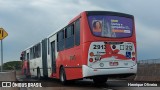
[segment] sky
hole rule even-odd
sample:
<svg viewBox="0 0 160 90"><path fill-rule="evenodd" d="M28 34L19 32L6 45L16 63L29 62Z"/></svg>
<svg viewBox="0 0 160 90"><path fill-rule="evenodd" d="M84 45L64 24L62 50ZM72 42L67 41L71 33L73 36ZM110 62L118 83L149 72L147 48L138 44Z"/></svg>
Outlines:
<svg viewBox="0 0 160 90"><path fill-rule="evenodd" d="M160 57L160 13L159 9L160 7L159 2L160 4L160 0L147 0L149 1L143 0L0 0L0 27L2 27L7 31L9 35L3 40L4 52L4 62L19 60L20 55L21 51L30 46L37 43L38 42L49 35L67 25L70 20L80 13L84 11L94 11L92 10L101 11L112 11L126 13L133 15L134 15L135 19L136 30L137 40L137 46L138 60L155 59Z"/></svg>

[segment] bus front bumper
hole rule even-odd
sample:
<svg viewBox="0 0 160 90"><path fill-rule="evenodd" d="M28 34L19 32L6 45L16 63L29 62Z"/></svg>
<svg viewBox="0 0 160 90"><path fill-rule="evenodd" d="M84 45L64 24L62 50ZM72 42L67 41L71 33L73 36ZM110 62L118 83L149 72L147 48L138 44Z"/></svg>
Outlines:
<svg viewBox="0 0 160 90"><path fill-rule="evenodd" d="M108 68L98 69L94 69L85 65L82 65L83 78L84 77L90 77L100 75L109 75L124 74L136 74L137 72L137 64L131 67L129 67L125 68L127 67L123 68Z"/></svg>

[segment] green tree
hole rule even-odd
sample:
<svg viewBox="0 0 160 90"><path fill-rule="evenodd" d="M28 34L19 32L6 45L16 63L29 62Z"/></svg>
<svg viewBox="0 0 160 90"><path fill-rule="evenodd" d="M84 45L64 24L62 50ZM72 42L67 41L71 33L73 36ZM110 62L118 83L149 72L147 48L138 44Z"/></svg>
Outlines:
<svg viewBox="0 0 160 90"><path fill-rule="evenodd" d="M9 61L11 62L7 62L3 64L3 69L6 70L15 70L13 69L17 70L20 70L22 65L22 62L20 61Z"/></svg>

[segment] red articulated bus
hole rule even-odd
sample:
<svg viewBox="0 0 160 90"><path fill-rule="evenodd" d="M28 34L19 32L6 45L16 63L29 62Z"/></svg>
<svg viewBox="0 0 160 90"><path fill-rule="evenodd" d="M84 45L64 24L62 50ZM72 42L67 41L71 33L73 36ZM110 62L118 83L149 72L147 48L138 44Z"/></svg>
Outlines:
<svg viewBox="0 0 160 90"><path fill-rule="evenodd" d="M136 43L136 39L134 19L132 15L116 12L104 11L86 11L81 13L69 22L69 24L55 33L51 35L34 45L24 50L22 54L27 54L21 56L21 59L28 61L29 65L29 71L28 73L32 76L36 76L39 78L44 77L55 78L59 79L64 84L70 80L74 80L86 78L91 78L96 83L105 83L108 77L116 75L116 76L131 75L136 74L137 70L137 62Z"/></svg>

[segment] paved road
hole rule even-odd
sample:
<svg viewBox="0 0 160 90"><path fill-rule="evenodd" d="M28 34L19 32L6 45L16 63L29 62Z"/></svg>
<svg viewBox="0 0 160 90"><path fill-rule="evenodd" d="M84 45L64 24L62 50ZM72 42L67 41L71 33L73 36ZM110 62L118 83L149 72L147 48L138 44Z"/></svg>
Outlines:
<svg viewBox="0 0 160 90"><path fill-rule="evenodd" d="M107 83L103 85L95 85L92 80L84 79L86 80L79 80L74 83L69 84L65 86L61 84L59 80L52 79L46 80L46 79L39 80L46 83L44 84L50 87L34 88L21 88L21 90L159 90L160 88L158 87L151 87L153 88L149 87L122 87L126 85L126 83L122 83L120 82L124 80L117 80L109 79ZM20 79L20 77L16 78L20 81L39 81L36 78L25 79L21 77Z"/></svg>

